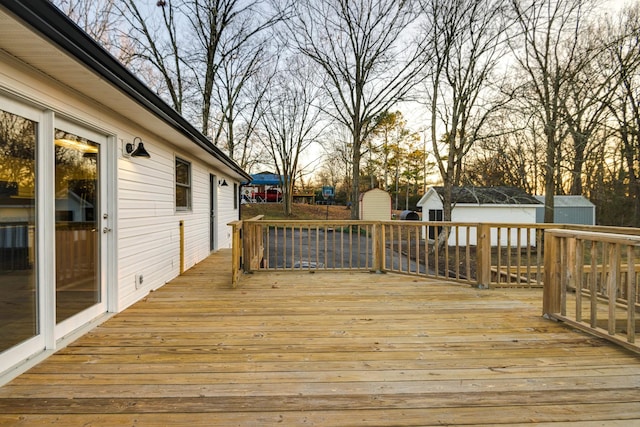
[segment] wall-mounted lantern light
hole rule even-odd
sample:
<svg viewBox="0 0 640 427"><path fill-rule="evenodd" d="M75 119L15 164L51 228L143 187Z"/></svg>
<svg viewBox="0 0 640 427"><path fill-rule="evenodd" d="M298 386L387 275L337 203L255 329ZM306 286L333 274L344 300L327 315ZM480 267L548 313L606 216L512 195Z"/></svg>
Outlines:
<svg viewBox="0 0 640 427"><path fill-rule="evenodd" d="M150 154L146 150L140 137L135 137L132 143L127 142L125 145L125 155L132 157L139 157L150 158ZM138 143L136 148L136 140Z"/></svg>
<svg viewBox="0 0 640 427"><path fill-rule="evenodd" d="M224 180L219 180L218 183L219 186L224 187L228 186L228 182L227 184L226 179L222 179Z"/></svg>

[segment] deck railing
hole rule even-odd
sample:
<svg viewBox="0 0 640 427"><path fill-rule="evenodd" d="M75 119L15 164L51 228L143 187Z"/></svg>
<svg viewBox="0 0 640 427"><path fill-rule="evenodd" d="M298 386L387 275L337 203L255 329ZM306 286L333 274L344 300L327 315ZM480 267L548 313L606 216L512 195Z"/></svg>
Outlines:
<svg viewBox="0 0 640 427"><path fill-rule="evenodd" d="M636 344L637 313L640 309L639 270L640 236L572 230L551 229L546 232L545 241L545 263L546 271L543 308L544 314L548 317L568 322L578 328L618 343L635 351L640 351L640 345Z"/></svg>
<svg viewBox="0 0 640 427"><path fill-rule="evenodd" d="M386 271L454 280L483 287L498 286L542 286L543 266L542 240L544 225L534 224L491 224L411 221L294 221L253 219L234 225L234 229L242 232L242 249L238 248L234 259L244 258L243 268L246 272L262 270L272 271L281 270L357 270L382 272Z"/></svg>
<svg viewBox="0 0 640 427"><path fill-rule="evenodd" d="M258 234L253 230L261 228L259 221L264 217L260 215L245 221L239 220L226 224L232 227L232 286L236 287L241 273L246 262L246 268L254 267L259 265L263 251L260 239L257 238Z"/></svg>
<svg viewBox="0 0 640 427"><path fill-rule="evenodd" d="M640 351L635 339L637 324L636 313L640 308L640 229L550 224L514 224L402 221L303 221L267 220L257 217L249 220L233 222L233 284L237 283L241 269L246 272L261 271L300 271L349 270L399 273L452 280L480 287L544 287L543 312L548 317L562 320L598 335L608 338L636 351Z"/></svg>

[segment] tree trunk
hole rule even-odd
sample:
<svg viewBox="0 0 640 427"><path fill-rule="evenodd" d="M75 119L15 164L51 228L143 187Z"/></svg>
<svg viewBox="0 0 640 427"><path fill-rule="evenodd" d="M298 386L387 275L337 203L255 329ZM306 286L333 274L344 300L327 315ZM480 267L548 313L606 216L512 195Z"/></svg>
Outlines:
<svg viewBox="0 0 640 427"><path fill-rule="evenodd" d="M636 156L636 151L634 150L633 137L627 132L623 130L621 138L623 142L624 149L623 151L625 160L627 164L628 174L628 191L633 203L633 216L632 225L636 227L640 226L640 183L635 168L635 163L634 159Z"/></svg>
<svg viewBox="0 0 640 427"><path fill-rule="evenodd" d="M584 162L584 153L586 149L586 137L580 134L574 134L573 136L575 156L572 172L572 179L569 194L574 195L582 195L583 191L583 186L582 173Z"/></svg>
<svg viewBox="0 0 640 427"><path fill-rule="evenodd" d="M408 210L409 208L409 190L410 186L409 182L407 182L406 187L406 191L405 206L405 210Z"/></svg>
<svg viewBox="0 0 640 427"><path fill-rule="evenodd" d="M360 171L360 163L361 157L359 144L357 150L354 143L354 148L352 169L353 179L352 177L351 196L352 201L351 212L351 219L355 220L359 220L359 180L354 177L359 177Z"/></svg>
<svg viewBox="0 0 640 427"><path fill-rule="evenodd" d="M546 162L545 167L545 197L544 220L545 223L554 223L554 205L555 183L556 149L554 135L550 132L555 132L555 129L548 129L551 127L547 126Z"/></svg>

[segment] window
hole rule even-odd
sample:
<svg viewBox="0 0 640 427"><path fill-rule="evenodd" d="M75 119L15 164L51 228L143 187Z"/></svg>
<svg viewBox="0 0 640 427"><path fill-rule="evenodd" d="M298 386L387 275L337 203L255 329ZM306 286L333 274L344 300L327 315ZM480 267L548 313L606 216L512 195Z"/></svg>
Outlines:
<svg viewBox="0 0 640 427"><path fill-rule="evenodd" d="M175 171L176 187L175 194L176 210L191 210L191 164L188 162L178 158L175 158Z"/></svg>

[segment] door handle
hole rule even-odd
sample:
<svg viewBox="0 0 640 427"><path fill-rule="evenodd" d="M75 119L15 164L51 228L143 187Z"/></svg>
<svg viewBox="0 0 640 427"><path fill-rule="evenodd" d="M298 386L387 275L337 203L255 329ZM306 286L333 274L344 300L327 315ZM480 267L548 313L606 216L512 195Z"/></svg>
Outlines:
<svg viewBox="0 0 640 427"><path fill-rule="evenodd" d="M111 232L112 230L111 228L105 227L103 229L103 233L105 234Z"/></svg>

